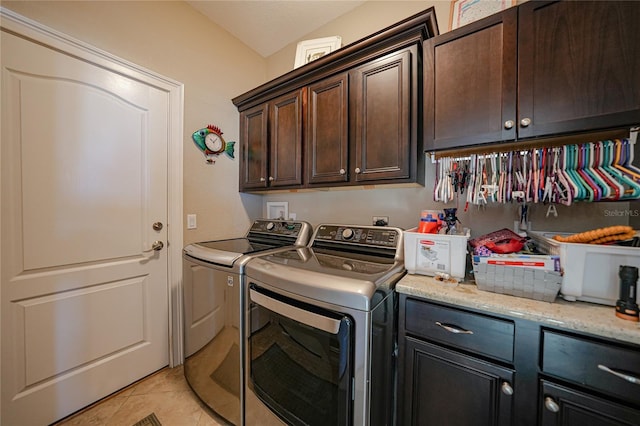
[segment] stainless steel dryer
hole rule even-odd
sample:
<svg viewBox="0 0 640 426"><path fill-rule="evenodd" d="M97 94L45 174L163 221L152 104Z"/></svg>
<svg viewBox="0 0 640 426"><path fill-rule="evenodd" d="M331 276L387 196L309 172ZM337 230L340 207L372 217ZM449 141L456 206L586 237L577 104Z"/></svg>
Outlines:
<svg viewBox="0 0 640 426"><path fill-rule="evenodd" d="M395 284L406 272L404 266L402 232L399 228L325 224L317 227L310 246L256 257L246 264L247 313L246 329L245 405L247 425L391 425L393 421L395 358Z"/></svg>
<svg viewBox="0 0 640 426"><path fill-rule="evenodd" d="M245 264L255 255L276 252L308 244L312 231L311 225L301 221L283 221L259 219L253 223L245 237L204 242L187 245L183 251L183 286L185 377L192 389L207 406L229 422L236 425L244 424L243 414L244 396L242 383L244 343L240 336L244 321L241 314L244 298L243 292Z"/></svg>

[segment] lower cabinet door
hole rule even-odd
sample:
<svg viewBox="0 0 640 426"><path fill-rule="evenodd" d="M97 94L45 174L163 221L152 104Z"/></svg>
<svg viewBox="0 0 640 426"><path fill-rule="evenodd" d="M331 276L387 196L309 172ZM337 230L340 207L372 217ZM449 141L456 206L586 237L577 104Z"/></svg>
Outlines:
<svg viewBox="0 0 640 426"><path fill-rule="evenodd" d="M442 425L453 426L508 425L513 424L512 412L513 394L518 390L513 388L515 371L448 350L435 345L407 337L405 341L406 349L404 363L404 400L398 402L402 407L398 424L407 425Z"/></svg>
<svg viewBox="0 0 640 426"><path fill-rule="evenodd" d="M640 410L614 403L604 399L595 397L560 385L541 380L539 398L540 424L544 426L633 426L640 425Z"/></svg>

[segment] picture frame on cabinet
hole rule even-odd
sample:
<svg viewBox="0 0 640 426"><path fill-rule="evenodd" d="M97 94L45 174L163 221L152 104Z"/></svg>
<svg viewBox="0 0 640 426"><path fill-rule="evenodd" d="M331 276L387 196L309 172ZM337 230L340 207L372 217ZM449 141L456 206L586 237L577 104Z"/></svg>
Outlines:
<svg viewBox="0 0 640 426"><path fill-rule="evenodd" d="M322 38L300 41L297 46L294 68L297 68L322 57L340 48L341 46L341 36L331 36Z"/></svg>
<svg viewBox="0 0 640 426"><path fill-rule="evenodd" d="M288 208L288 202L267 202L267 219L276 219L287 220L289 219Z"/></svg>
<svg viewBox="0 0 640 426"><path fill-rule="evenodd" d="M488 16L502 11L516 5L516 0L453 0L451 3L450 12L449 29L453 30L460 27Z"/></svg>

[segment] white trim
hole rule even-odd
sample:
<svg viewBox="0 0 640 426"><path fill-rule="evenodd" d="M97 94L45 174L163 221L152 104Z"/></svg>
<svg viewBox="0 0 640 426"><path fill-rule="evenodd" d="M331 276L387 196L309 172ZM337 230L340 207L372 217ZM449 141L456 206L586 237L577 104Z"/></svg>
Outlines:
<svg viewBox="0 0 640 426"><path fill-rule="evenodd" d="M184 102L184 84L139 66L16 13L0 6L0 25L3 31L13 32L36 42L41 43L81 59L91 56L92 62L105 68L141 81L165 91L169 94L168 177L168 193L167 201L168 265L169 335L169 365L172 367L183 363L182 330L182 254L183 232L182 222L183 200L183 124Z"/></svg>

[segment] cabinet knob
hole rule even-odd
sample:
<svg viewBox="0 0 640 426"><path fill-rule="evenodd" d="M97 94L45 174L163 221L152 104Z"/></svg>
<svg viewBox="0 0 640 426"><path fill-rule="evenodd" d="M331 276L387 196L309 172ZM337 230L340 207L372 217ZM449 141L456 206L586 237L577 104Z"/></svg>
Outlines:
<svg viewBox="0 0 640 426"><path fill-rule="evenodd" d="M524 118L520 120L521 127L528 127L531 123L531 119L529 118Z"/></svg>
<svg viewBox="0 0 640 426"><path fill-rule="evenodd" d="M501 388L502 393L509 396L513 395L514 391L510 384L506 381L502 383Z"/></svg>
<svg viewBox="0 0 640 426"><path fill-rule="evenodd" d="M512 129L514 125L515 124L513 120L507 120L506 122L505 120L504 127L506 129Z"/></svg>
<svg viewBox="0 0 640 426"><path fill-rule="evenodd" d="M346 174L346 170L342 168L339 170L340 175L341 174L342 175Z"/></svg>
<svg viewBox="0 0 640 426"><path fill-rule="evenodd" d="M260 180L260 182L265 182L266 179L263 177L261 177Z"/></svg>
<svg viewBox="0 0 640 426"><path fill-rule="evenodd" d="M274 177L270 176L269 179L269 181L273 181L274 179Z"/></svg>
<svg viewBox="0 0 640 426"><path fill-rule="evenodd" d="M360 168L356 168L355 171L356 175L357 174L361 173L361 169Z"/></svg>
<svg viewBox="0 0 640 426"><path fill-rule="evenodd" d="M559 412L560 408L558 404L554 401L554 399L550 397L546 397L544 401L545 408L550 411L554 413L555 413Z"/></svg>

